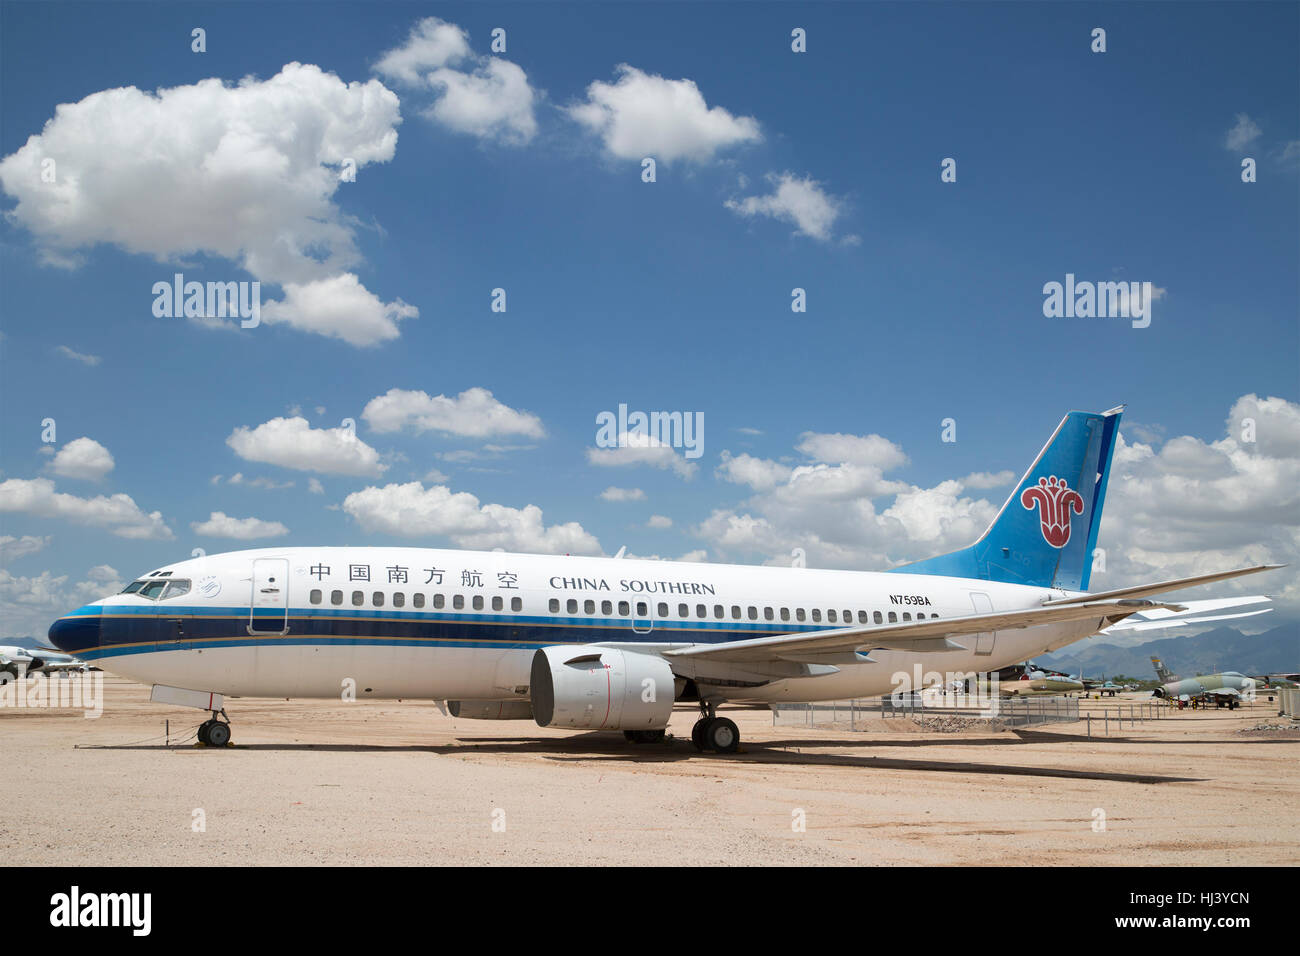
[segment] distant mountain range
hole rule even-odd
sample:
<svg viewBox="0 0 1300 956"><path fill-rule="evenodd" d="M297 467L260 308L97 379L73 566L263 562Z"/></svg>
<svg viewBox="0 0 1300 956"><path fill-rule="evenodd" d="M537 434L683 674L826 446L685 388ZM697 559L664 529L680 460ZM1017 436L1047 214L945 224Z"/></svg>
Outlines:
<svg viewBox="0 0 1300 956"><path fill-rule="evenodd" d="M1131 647L1122 647L1093 638L1075 645L1077 652L1041 655L1033 659L1041 666L1087 677L1122 675L1147 679L1155 679L1151 656L1160 657L1172 672L1183 678L1223 671L1236 671L1250 675L1300 671L1300 626L1287 625L1254 635L1245 635L1231 627L1222 627L1194 636L1181 636L1158 640Z"/></svg>

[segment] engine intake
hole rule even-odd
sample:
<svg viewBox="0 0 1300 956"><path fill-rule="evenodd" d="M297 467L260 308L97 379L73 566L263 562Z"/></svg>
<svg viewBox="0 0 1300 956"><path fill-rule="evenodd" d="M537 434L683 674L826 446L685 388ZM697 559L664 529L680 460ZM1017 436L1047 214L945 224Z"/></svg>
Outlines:
<svg viewBox="0 0 1300 956"><path fill-rule="evenodd" d="M670 720L676 689L675 679L669 664L658 656L589 645L541 647L534 655L531 671L530 693L534 718L539 726L583 729L656 730L665 728Z"/></svg>

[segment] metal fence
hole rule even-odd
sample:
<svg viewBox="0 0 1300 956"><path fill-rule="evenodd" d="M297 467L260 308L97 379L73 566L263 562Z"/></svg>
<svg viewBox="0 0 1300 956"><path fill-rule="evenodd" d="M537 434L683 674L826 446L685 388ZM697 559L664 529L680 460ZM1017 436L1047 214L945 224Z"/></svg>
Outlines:
<svg viewBox="0 0 1300 956"><path fill-rule="evenodd" d="M823 727L856 731L869 729L868 721L879 719L910 718L921 722L953 717L974 720L996 721L1004 726L1022 726L1040 723L1076 721L1080 719L1078 698L1061 697L1011 698L973 702L968 699L937 698L909 694L875 699L772 704L773 726Z"/></svg>

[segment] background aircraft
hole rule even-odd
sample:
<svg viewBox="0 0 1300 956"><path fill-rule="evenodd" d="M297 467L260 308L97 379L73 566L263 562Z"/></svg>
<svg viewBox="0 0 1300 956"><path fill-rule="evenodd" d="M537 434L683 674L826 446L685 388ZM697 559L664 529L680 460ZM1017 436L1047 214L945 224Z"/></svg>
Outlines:
<svg viewBox="0 0 1300 956"><path fill-rule="evenodd" d="M69 670L87 670L90 666L73 657L48 648L29 648L13 645L0 645L0 683L28 674L44 671L50 673Z"/></svg>
<svg viewBox="0 0 1300 956"><path fill-rule="evenodd" d="M1181 680L1171 673L1159 658L1151 657L1152 663L1160 680L1165 682L1152 692L1155 697L1186 701L1203 696L1215 697L1219 706L1227 705L1231 709L1235 709L1242 698L1252 699L1257 684L1255 680L1238 672L1224 672Z"/></svg>

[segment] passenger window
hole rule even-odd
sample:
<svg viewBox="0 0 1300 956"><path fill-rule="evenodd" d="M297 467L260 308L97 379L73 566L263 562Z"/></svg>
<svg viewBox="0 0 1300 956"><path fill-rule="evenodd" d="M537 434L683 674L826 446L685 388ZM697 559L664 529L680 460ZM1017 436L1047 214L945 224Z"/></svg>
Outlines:
<svg viewBox="0 0 1300 956"><path fill-rule="evenodd" d="M852 622L852 612L849 610L844 610L842 619L844 623L848 624Z"/></svg>
<svg viewBox="0 0 1300 956"><path fill-rule="evenodd" d="M881 611L875 611L873 614L873 621L875 624L879 624L883 623L883 619Z"/></svg>
<svg viewBox="0 0 1300 956"><path fill-rule="evenodd" d="M458 610L463 610L465 605L464 596L460 594L453 595L452 604L453 609Z"/></svg>
<svg viewBox="0 0 1300 956"><path fill-rule="evenodd" d="M805 609L799 607L796 611L796 615L797 621L802 622L806 621L806 614Z"/></svg>
<svg viewBox="0 0 1300 956"><path fill-rule="evenodd" d="M897 623L897 617L896 612L890 611L888 614L888 619L890 623Z"/></svg>
<svg viewBox="0 0 1300 956"><path fill-rule="evenodd" d="M738 606L731 606L731 615L733 620L739 620L741 617L741 608Z"/></svg>
<svg viewBox="0 0 1300 956"><path fill-rule="evenodd" d="M181 579L174 579L170 582L165 595L165 599L169 600L188 593L190 589L190 584L189 580Z"/></svg>
<svg viewBox="0 0 1300 956"><path fill-rule="evenodd" d="M516 596L511 598L511 611L522 611L522 601L520 597Z"/></svg>
<svg viewBox="0 0 1300 956"><path fill-rule="evenodd" d="M820 609L813 609L811 613L813 622L821 622L821 613Z"/></svg>
<svg viewBox="0 0 1300 956"><path fill-rule="evenodd" d="M566 603L566 610L568 614L576 614L577 612L578 604L576 599L568 599Z"/></svg>
<svg viewBox="0 0 1300 956"><path fill-rule="evenodd" d="M474 595L472 601L473 610L484 610L484 600L482 595Z"/></svg>
<svg viewBox="0 0 1300 956"><path fill-rule="evenodd" d="M439 593L435 593L433 597L433 607L436 609L442 609L445 605L445 599L443 594Z"/></svg>
<svg viewBox="0 0 1300 956"><path fill-rule="evenodd" d="M702 619L707 617L707 608L704 604L700 604L696 606L696 616Z"/></svg>
<svg viewBox="0 0 1300 956"><path fill-rule="evenodd" d="M618 604L618 614L622 617L626 617L630 616L630 604L626 601L620 601Z"/></svg>
<svg viewBox="0 0 1300 956"><path fill-rule="evenodd" d="M714 605L714 617L717 619L722 619L724 616L724 609L722 605Z"/></svg>
<svg viewBox="0 0 1300 956"><path fill-rule="evenodd" d="M584 613L590 615L594 615L596 607L594 600L589 599L584 601Z"/></svg>
<svg viewBox="0 0 1300 956"><path fill-rule="evenodd" d="M343 592L340 590L332 590L330 600L332 605L339 606L343 604Z"/></svg>
<svg viewBox="0 0 1300 956"><path fill-rule="evenodd" d="M659 602L657 609L657 614L660 619L666 619L668 616L668 605L663 602Z"/></svg>
<svg viewBox="0 0 1300 956"><path fill-rule="evenodd" d="M375 607L383 607L385 600L383 592L375 591L372 595L372 602Z"/></svg>
<svg viewBox="0 0 1300 956"><path fill-rule="evenodd" d="M425 595L422 593L417 593L413 595L413 605L417 608L423 608L425 605Z"/></svg>
<svg viewBox="0 0 1300 956"><path fill-rule="evenodd" d="M764 607L764 616L765 620L770 621L774 620L774 612L773 608L769 607Z"/></svg>
<svg viewBox="0 0 1300 956"><path fill-rule="evenodd" d="M646 602L637 602L637 617L644 618L648 616L648 606Z"/></svg>
<svg viewBox="0 0 1300 956"><path fill-rule="evenodd" d="M601 613L606 616L611 616L613 613L613 607L612 602L608 600L604 600L601 604Z"/></svg>
<svg viewBox="0 0 1300 956"><path fill-rule="evenodd" d="M553 598L549 600L548 606L551 613L558 613L560 609L560 604L559 599Z"/></svg>
<svg viewBox="0 0 1300 956"><path fill-rule="evenodd" d="M322 601L323 596L321 590L317 589L310 590L309 600L312 605L319 605Z"/></svg>
<svg viewBox="0 0 1300 956"><path fill-rule="evenodd" d="M679 604L678 609L678 617L683 618L689 617L689 606L686 604Z"/></svg>
<svg viewBox="0 0 1300 956"><path fill-rule="evenodd" d="M748 606L747 611L747 616L749 620L758 620L758 612L756 607L752 606Z"/></svg>
<svg viewBox="0 0 1300 956"><path fill-rule="evenodd" d="M903 612L903 621L911 621L912 617L910 612Z"/></svg>
<svg viewBox="0 0 1300 956"><path fill-rule="evenodd" d="M789 608L783 606L780 610L780 619L784 622L788 622L790 619L790 613Z"/></svg>
<svg viewBox="0 0 1300 956"><path fill-rule="evenodd" d="M868 616L866 610L858 610L858 623L863 624L868 623Z"/></svg>
<svg viewBox="0 0 1300 956"><path fill-rule="evenodd" d="M837 623L837 612L833 609L829 609L827 612L827 619L829 623Z"/></svg>
<svg viewBox="0 0 1300 956"><path fill-rule="evenodd" d="M364 592L357 590L359 591L353 591L351 597L351 602L353 606L358 607L362 606L364 602Z"/></svg>
<svg viewBox="0 0 1300 956"><path fill-rule="evenodd" d="M395 592L393 596L392 603L393 607L401 607L405 606L405 594L402 592Z"/></svg>

